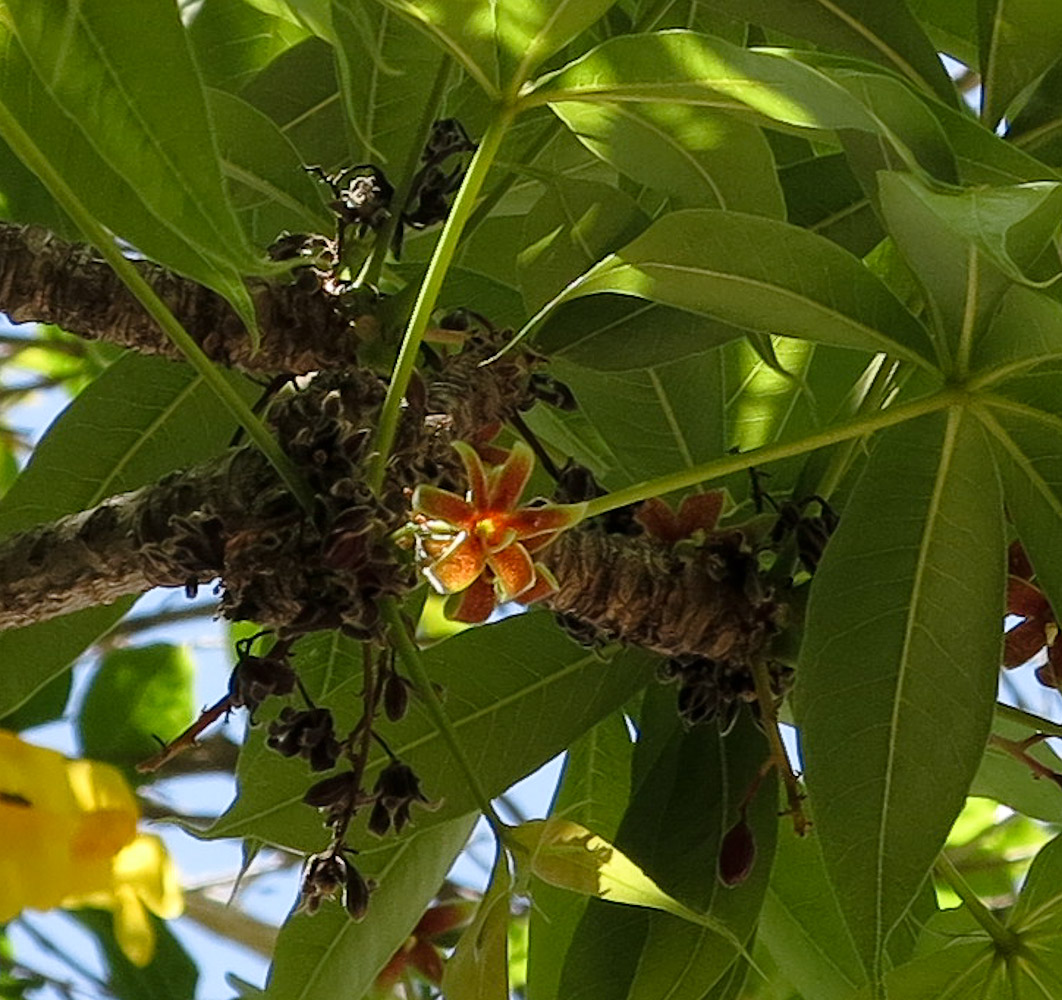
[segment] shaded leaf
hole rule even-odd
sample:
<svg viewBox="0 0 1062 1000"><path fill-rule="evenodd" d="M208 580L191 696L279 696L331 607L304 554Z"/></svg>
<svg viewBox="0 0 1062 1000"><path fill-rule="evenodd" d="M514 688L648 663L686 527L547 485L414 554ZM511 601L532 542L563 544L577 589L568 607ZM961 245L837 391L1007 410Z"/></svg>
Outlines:
<svg viewBox="0 0 1062 1000"><path fill-rule="evenodd" d="M1005 550L998 483L981 430L972 418L957 410L949 415L924 417L882 434L815 575L797 678L795 711L801 728L809 793L826 867L864 966L874 978L883 974L887 939L906 913L962 805L988 733L999 661Z"/></svg>
<svg viewBox="0 0 1062 1000"><path fill-rule="evenodd" d="M378 973L409 936L472 830L475 817L463 816L412 834L398 843L391 842L360 853L355 860L361 872L377 881L366 919L355 923L338 902L326 902L315 915L292 914L280 932L265 997L277 1000L332 1000L339 982L347 995L361 997L369 990Z"/></svg>
<svg viewBox="0 0 1062 1000"><path fill-rule="evenodd" d="M441 985L443 993L449 1000L509 1000L508 937L510 898L513 886L505 852L500 846L489 884L471 924L463 933L452 956L447 960Z"/></svg>
<svg viewBox="0 0 1062 1000"><path fill-rule="evenodd" d="M1030 768L990 741L970 788L970 795L989 797L1027 816L1050 822L1062 822L1062 789L1054 781L1034 775ZM1034 730L998 714L993 720L992 733L1017 742L1033 735ZM1029 747L1028 753L1047 767L1062 775L1062 761L1045 742Z"/></svg>
<svg viewBox="0 0 1062 1000"><path fill-rule="evenodd" d="M307 37L307 31L286 18L274 16L243 0L204 0L187 27L189 41L205 85L237 94L267 64L286 50Z"/></svg>
<svg viewBox="0 0 1062 1000"><path fill-rule="evenodd" d="M325 206L322 187L303 171L298 152L268 117L240 98L214 89L208 95L216 131L222 167L238 217L250 242L263 250L285 230L293 232L329 232L334 226L333 216Z"/></svg>
<svg viewBox="0 0 1062 1000"><path fill-rule="evenodd" d="M980 60L982 82L982 116L988 125L993 126L1005 115L1014 99L1058 60L1062 42L1062 10L1051 0L981 0L978 7L979 17Z"/></svg>
<svg viewBox="0 0 1062 1000"><path fill-rule="evenodd" d="M81 751L84 756L130 768L156 751L160 740L167 742L177 737L195 718L194 688L196 663L185 648L167 644L113 649L105 655L86 693L76 722Z"/></svg>

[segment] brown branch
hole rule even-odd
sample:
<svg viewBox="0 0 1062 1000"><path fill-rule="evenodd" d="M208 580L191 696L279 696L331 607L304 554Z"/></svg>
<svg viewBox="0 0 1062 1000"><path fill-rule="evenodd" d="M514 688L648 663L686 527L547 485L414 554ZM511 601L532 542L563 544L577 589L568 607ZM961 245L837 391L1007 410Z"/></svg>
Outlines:
<svg viewBox="0 0 1062 1000"><path fill-rule="evenodd" d="M175 739L164 745L160 751L152 757L137 764L135 769L140 773L152 773L158 770L173 758L180 754L185 750L197 746L197 736L232 709L231 697L227 694L212 706L202 711L198 719Z"/></svg>
<svg viewBox="0 0 1062 1000"><path fill-rule="evenodd" d="M262 333L261 349L255 354L242 321L223 298L211 290L144 260L135 262L138 270L211 359L222 365L252 372L304 372L352 364L360 338L376 334L377 322L370 314L353 319L337 310L337 299L316 284L248 281ZM51 323L87 339L108 342L143 353L179 358L180 354L108 266L89 246L68 243L39 227L0 223L0 307L16 323L32 322Z"/></svg>

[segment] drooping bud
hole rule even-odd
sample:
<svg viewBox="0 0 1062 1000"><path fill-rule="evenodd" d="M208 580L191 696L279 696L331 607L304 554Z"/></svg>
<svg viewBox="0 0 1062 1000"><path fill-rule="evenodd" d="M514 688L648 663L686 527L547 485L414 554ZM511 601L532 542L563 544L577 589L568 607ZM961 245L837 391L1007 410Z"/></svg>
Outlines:
<svg viewBox="0 0 1062 1000"><path fill-rule="evenodd" d="M268 696L287 696L295 690L296 673L283 657L261 657L248 655L240 658L229 679L229 697L233 707L246 707L253 714Z"/></svg>
<svg viewBox="0 0 1062 1000"><path fill-rule="evenodd" d="M304 912L311 915L316 913L324 899L334 897L337 891L345 888L348 878L348 864L340 854L331 851L323 854L311 855L307 860L304 868L299 901L296 912Z"/></svg>
<svg viewBox="0 0 1062 1000"><path fill-rule="evenodd" d="M351 918L358 923L365 917L367 912L371 893L375 884L364 878L354 865L348 862L343 897L343 904Z"/></svg>
<svg viewBox="0 0 1062 1000"><path fill-rule="evenodd" d="M720 847L718 867L718 873L721 883L728 888L737 886L747 879L752 870L756 854L756 848L754 835L745 818L743 813L736 824L724 835Z"/></svg>
<svg viewBox="0 0 1062 1000"><path fill-rule="evenodd" d="M279 718L270 724L267 745L286 757L301 756L309 761L312 771L322 771L334 767L342 749L334 734L334 726L331 712L323 707L299 711L287 706L281 712Z"/></svg>

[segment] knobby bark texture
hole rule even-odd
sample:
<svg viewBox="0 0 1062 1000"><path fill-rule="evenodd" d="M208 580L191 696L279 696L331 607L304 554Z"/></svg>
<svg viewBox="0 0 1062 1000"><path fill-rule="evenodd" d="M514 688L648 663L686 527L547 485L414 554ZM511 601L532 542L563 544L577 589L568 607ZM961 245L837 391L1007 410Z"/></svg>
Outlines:
<svg viewBox="0 0 1062 1000"><path fill-rule="evenodd" d="M266 374L318 372L305 387L280 394L267 417L316 494L314 515L303 512L259 453L248 445L86 511L0 539L0 629L21 626L163 585L195 589L200 583L220 577L222 614L275 627L284 636L337 627L360 639L379 636L378 599L405 595L418 583L416 567L388 538L408 518L410 490L423 481L461 492L466 486L452 441L478 439L536 402L535 358L516 351L483 366L503 341L492 331L471 332L463 349L425 368L408 393L384 489L377 497L365 485L363 469L386 386L381 376L357 365L357 345L380 327L371 311L355 315L317 274L286 283L251 283L263 339L255 353L237 316L219 295L148 262L137 263L142 273L209 356L218 364ZM623 641L655 650L688 667L692 663L739 671L765 653L785 611L761 579L740 531L718 531L700 545L670 546L630 529L626 531L609 530L607 522L583 524L562 535L540 556L561 585L548 604L588 641ZM0 226L0 308L16 321L51 322L73 333L148 353L177 357L168 341L95 252L33 227Z"/></svg>

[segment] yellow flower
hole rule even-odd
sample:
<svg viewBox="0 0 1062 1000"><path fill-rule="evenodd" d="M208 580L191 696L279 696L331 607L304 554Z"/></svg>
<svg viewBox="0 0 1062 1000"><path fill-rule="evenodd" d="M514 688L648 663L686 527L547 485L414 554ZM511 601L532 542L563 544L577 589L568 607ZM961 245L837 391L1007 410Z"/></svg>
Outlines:
<svg viewBox="0 0 1062 1000"><path fill-rule="evenodd" d="M182 912L183 902L175 870L159 838L136 834L138 811L132 791L119 771L109 765L85 760L69 760L57 752L28 744L12 733L0 730L0 829L3 833L3 848L0 852L0 924L27 908L43 910L58 907L96 906L114 911L116 939L126 956L137 965L147 965L154 953L154 934L145 906L166 920Z"/></svg>

